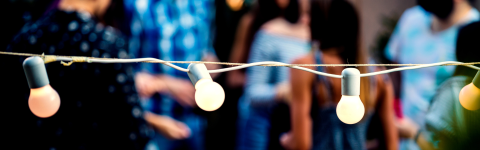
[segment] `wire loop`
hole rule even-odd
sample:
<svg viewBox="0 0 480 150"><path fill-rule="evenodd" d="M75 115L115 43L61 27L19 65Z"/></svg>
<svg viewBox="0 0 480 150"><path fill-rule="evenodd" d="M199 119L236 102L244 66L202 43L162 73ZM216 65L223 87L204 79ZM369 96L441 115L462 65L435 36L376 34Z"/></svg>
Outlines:
<svg viewBox="0 0 480 150"><path fill-rule="evenodd" d="M73 63L73 61L71 61L67 63L63 61L61 61L61 64L65 66L71 66Z"/></svg>

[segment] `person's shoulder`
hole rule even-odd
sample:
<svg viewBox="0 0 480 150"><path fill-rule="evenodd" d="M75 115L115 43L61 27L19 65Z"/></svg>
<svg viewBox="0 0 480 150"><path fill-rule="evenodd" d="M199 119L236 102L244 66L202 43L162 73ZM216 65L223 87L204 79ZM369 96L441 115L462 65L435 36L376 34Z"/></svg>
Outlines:
<svg viewBox="0 0 480 150"><path fill-rule="evenodd" d="M305 71L297 69L290 69L290 74L292 82L301 83L308 83L312 82L315 76L315 74ZM314 53L309 53L309 54L299 57L293 61L292 60L292 64L315 64L315 57ZM309 66L304 67L306 68L314 70L315 70L315 67Z"/></svg>
<svg viewBox="0 0 480 150"><path fill-rule="evenodd" d="M313 52L312 52L310 53L309 53L305 55L299 57L292 61L292 64L313 64L317 63L315 61L315 57ZM315 69L312 67L307 67L307 68L311 69Z"/></svg>
<svg viewBox="0 0 480 150"><path fill-rule="evenodd" d="M272 34L278 35L295 38L305 40L309 39L310 34L309 32L309 28L307 25L295 24L290 23L284 19L282 18L276 18L265 23L261 28L265 31Z"/></svg>
<svg viewBox="0 0 480 150"><path fill-rule="evenodd" d="M261 29L270 33L277 34L284 34L286 27L287 22L284 20L280 18L277 18L270 20L264 23L261 27Z"/></svg>
<svg viewBox="0 0 480 150"><path fill-rule="evenodd" d="M399 20L398 23L399 26L404 28L413 27L417 27L421 24L427 24L427 23L429 20L430 14L426 11L420 6L414 6L404 11Z"/></svg>
<svg viewBox="0 0 480 150"><path fill-rule="evenodd" d="M409 8L402 14L402 18L413 18L424 17L428 17L429 15L429 13L420 6L416 6Z"/></svg>
<svg viewBox="0 0 480 150"><path fill-rule="evenodd" d="M475 8L471 8L470 12L469 13L468 20L471 22L479 21L480 19L480 12Z"/></svg>
<svg viewBox="0 0 480 150"><path fill-rule="evenodd" d="M310 64L315 63L315 59L313 53L309 53L309 54L302 56L299 57L293 61L291 62L294 64Z"/></svg>

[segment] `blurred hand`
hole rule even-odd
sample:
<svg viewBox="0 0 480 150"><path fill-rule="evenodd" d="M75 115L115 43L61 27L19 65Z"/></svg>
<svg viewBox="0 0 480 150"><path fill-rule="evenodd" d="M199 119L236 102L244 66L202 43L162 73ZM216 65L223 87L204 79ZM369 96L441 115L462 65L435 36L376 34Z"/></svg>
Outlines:
<svg viewBox="0 0 480 150"><path fill-rule="evenodd" d="M277 84L276 88L277 94L276 99L282 101L287 102L285 103L289 104L292 98L291 95L291 87L289 82L282 82L284 83Z"/></svg>
<svg viewBox="0 0 480 150"><path fill-rule="evenodd" d="M397 128L398 128L400 137L404 138L413 139L415 135L418 131L419 130L419 126L409 118L407 117L403 117L403 118L398 120L396 124Z"/></svg>
<svg viewBox="0 0 480 150"><path fill-rule="evenodd" d="M293 137L291 132L290 132L283 134L280 138L280 143L283 148L288 149L294 149L293 144Z"/></svg>
<svg viewBox="0 0 480 150"><path fill-rule="evenodd" d="M194 87L191 82L191 81L183 79L180 79L172 77L165 77L161 79L166 85L166 91L162 92L163 93L168 94L174 98L178 102L182 105L184 106L188 106L192 107L196 106L195 99L194 98L195 91Z"/></svg>
<svg viewBox="0 0 480 150"><path fill-rule="evenodd" d="M245 84L245 74L238 70L233 70L235 71L228 72L227 75L227 82L228 86L232 88L243 87Z"/></svg>
<svg viewBox="0 0 480 150"><path fill-rule="evenodd" d="M157 115L149 112L145 112L144 116L145 120L153 126L158 131L167 138L169 139L176 140L181 140L190 137L191 133L191 131L189 127L185 124L181 122L175 120L167 116Z"/></svg>
<svg viewBox="0 0 480 150"><path fill-rule="evenodd" d="M137 73L135 76L135 85L140 97L147 98L151 97L154 94L159 91L158 86L159 88L158 82L155 81L157 80L155 76L148 73L142 72L141 73Z"/></svg>
<svg viewBox="0 0 480 150"><path fill-rule="evenodd" d="M136 87L140 97L147 98L151 97L154 94L158 92L160 93L169 95L182 105L184 106L188 106L192 107L196 106L194 99L195 90L192 84L189 80L181 79L176 78L163 75L159 76L152 75L148 73L137 73L135 77Z"/></svg>
<svg viewBox="0 0 480 150"><path fill-rule="evenodd" d="M205 55L203 59L202 60L202 61L213 62L219 62L218 58L214 55L210 54L206 54L208 55ZM222 67L218 64L205 64L205 65L209 71L210 70L220 69ZM218 77L219 73L214 73L210 74L213 80L214 79L217 77Z"/></svg>

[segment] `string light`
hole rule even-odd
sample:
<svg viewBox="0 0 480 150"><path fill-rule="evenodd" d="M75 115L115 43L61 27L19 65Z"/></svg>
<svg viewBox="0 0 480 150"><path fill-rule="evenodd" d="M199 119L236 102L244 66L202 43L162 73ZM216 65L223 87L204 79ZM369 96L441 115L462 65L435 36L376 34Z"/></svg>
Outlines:
<svg viewBox="0 0 480 150"><path fill-rule="evenodd" d="M462 89L459 94L459 99L460 103L464 108L472 111L477 110L480 108L480 89L477 87L480 87L480 71L478 71L471 83L464 87Z"/></svg>
<svg viewBox="0 0 480 150"><path fill-rule="evenodd" d="M219 84L214 82L208 73L218 73L241 69L254 66L282 66L305 71L324 76L342 79L342 97L337 107L337 115L343 123L353 124L359 121L363 116L365 110L361 101L358 97L360 89L360 77L366 77L389 73L397 71L416 69L437 66L462 65L476 70L480 70L480 68L472 65L480 64L480 62L462 63L464 62L450 61L427 64L288 64L279 62L267 61L263 62L247 63L206 62L198 61L164 61L159 59L153 58L121 59L86 57L43 55L24 53L2 52L0 50L0 54L23 56L41 56L46 63L57 61L61 61L63 65L69 66L73 63L132 63L136 62L151 63L160 63L166 65L183 72L187 72L196 89L196 94L195 94L197 105L204 110L211 111L218 109L223 103L225 95L223 89ZM464 108L471 110L476 110L480 108L480 77L478 72L473 82L462 89L459 96L460 102ZM409 66L374 72L361 74L357 69L349 68L345 69L341 75L330 74L306 68L303 66L326 66L324 67L352 66L356 67L363 66ZM212 70L207 70L204 64L212 64L233 65L234 67ZM175 65L172 63L190 63L188 69L183 68ZM46 77L46 71L44 76L34 71L33 74ZM26 76L29 82L33 77ZM70 63L62 62L65 61Z"/></svg>
<svg viewBox="0 0 480 150"><path fill-rule="evenodd" d="M195 100L197 105L202 109L206 111L212 111L216 110L221 107L223 103L225 98L225 94L223 88L217 83L213 81L205 65L203 64L190 64L188 67L188 75L190 79L196 90L195 95Z"/></svg>
<svg viewBox="0 0 480 150"><path fill-rule="evenodd" d="M227 5L228 5L231 10L236 11L240 10L242 8L244 1L245 0L226 0Z"/></svg>
<svg viewBox="0 0 480 150"><path fill-rule="evenodd" d="M33 114L41 118L46 118L51 116L55 114L58 110L60 106L60 99L58 94L49 84L48 76L44 65L44 61L39 57L29 57L24 61L23 66L24 70L30 89L30 96L28 101L29 107Z"/></svg>
<svg viewBox="0 0 480 150"><path fill-rule="evenodd" d="M342 96L336 108L336 112L339 119L343 122L347 124L354 124L358 122L363 118L365 111L364 105L363 104L359 97L360 93L360 73L358 69L352 68L347 68L342 71L342 77L341 81L342 87Z"/></svg>

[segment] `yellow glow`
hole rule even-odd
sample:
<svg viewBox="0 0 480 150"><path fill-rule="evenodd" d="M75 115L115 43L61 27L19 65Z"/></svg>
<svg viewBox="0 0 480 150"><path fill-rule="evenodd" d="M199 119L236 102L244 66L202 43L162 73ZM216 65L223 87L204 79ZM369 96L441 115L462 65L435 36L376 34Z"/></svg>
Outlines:
<svg viewBox="0 0 480 150"><path fill-rule="evenodd" d="M466 86L460 91L459 96L460 103L464 108L472 111L477 110L480 108L480 89L479 89L472 83L471 83Z"/></svg>
<svg viewBox="0 0 480 150"><path fill-rule="evenodd" d="M28 101L29 107L33 114L41 118L45 118L50 117L55 114L58 110L60 106L60 99L58 93L49 85L43 86L45 87L31 89L30 96Z"/></svg>
<svg viewBox="0 0 480 150"><path fill-rule="evenodd" d="M231 10L236 11L240 10L242 7L244 0L226 0L227 5L229 6Z"/></svg>
<svg viewBox="0 0 480 150"><path fill-rule="evenodd" d="M209 79L201 79L196 83L195 88L196 89L195 96L195 100L197 105L202 109L206 111L212 111L216 110L220 107L221 107L223 103L225 98L225 94L223 88L217 83Z"/></svg>
<svg viewBox="0 0 480 150"><path fill-rule="evenodd" d="M343 122L347 124L354 124L358 122L363 118L365 111L364 105L363 104L359 97L360 96L348 96L342 95L342 97L337 106L336 111L338 118Z"/></svg>

